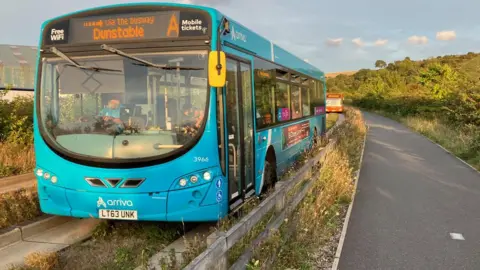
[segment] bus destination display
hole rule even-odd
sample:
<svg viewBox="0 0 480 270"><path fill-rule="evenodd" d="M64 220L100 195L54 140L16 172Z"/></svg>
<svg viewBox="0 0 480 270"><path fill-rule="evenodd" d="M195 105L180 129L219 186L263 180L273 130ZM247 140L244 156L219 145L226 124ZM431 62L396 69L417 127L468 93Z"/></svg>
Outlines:
<svg viewBox="0 0 480 270"><path fill-rule="evenodd" d="M188 36L203 36L208 34L209 23L205 15L197 12L164 11L158 12L147 12L116 15L109 15L95 16L83 18L73 18L68 23L64 22L52 26L47 34L46 44L71 43L92 43L126 41L146 40L183 37ZM58 33L62 33L61 37Z"/></svg>

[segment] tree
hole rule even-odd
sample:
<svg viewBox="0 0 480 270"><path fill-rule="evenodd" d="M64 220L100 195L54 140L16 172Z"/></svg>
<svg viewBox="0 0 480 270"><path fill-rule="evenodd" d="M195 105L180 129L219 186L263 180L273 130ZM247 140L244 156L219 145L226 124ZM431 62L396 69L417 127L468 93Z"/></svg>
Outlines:
<svg viewBox="0 0 480 270"><path fill-rule="evenodd" d="M378 68L383 68L387 66L386 62L382 60L377 60L375 63L375 67Z"/></svg>
<svg viewBox="0 0 480 270"><path fill-rule="evenodd" d="M427 87L431 92L432 96L436 99L444 99L452 92L457 88L458 84L458 75L449 65L443 64L433 64L428 67L428 69L421 71L419 78L419 83L423 86Z"/></svg>

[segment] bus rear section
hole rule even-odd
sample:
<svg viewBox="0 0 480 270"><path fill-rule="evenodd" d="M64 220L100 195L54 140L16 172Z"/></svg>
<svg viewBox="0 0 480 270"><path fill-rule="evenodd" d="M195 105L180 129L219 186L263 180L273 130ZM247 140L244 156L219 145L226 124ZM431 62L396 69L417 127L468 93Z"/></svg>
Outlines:
<svg viewBox="0 0 480 270"><path fill-rule="evenodd" d="M344 109L343 100L343 94L339 94L327 93L326 102L326 112L329 113L343 113Z"/></svg>
<svg viewBox="0 0 480 270"><path fill-rule="evenodd" d="M216 13L206 8L194 8L171 4L131 4L98 8L69 14L46 22L42 27L35 101L35 120L34 127L37 181L41 209L44 213L85 218L173 221L211 221L221 219L228 211L227 183L219 161L215 88L210 87L208 68L216 29L213 30Z"/></svg>

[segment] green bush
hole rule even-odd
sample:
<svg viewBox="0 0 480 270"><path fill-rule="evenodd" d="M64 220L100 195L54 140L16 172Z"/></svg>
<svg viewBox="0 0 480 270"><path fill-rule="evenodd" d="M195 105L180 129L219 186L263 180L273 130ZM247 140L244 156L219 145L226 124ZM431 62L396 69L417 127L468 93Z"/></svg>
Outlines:
<svg viewBox="0 0 480 270"><path fill-rule="evenodd" d="M4 99L5 92L0 92L0 177L4 177L23 173L32 172L35 164L33 148L33 98L29 97L16 97L11 101Z"/></svg>
<svg viewBox="0 0 480 270"><path fill-rule="evenodd" d="M24 145L31 145L33 141L33 98L27 97L16 97L11 101L7 100L0 96L0 142L6 142Z"/></svg>

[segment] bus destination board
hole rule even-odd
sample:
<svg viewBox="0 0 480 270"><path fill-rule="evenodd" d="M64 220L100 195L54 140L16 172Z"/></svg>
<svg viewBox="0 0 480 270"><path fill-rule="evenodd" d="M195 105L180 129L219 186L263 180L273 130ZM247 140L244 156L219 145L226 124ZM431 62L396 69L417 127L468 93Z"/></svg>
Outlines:
<svg viewBox="0 0 480 270"><path fill-rule="evenodd" d="M159 12L147 12L111 15L96 16L81 18L73 18L68 21L59 22L48 29L46 35L46 44L64 44L93 43L148 40L197 36L204 36L209 34L209 22L207 17L204 13L185 11L161 11Z"/></svg>

